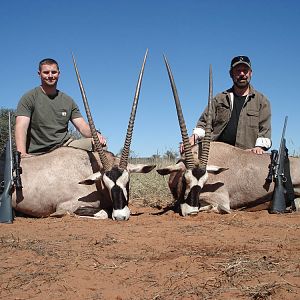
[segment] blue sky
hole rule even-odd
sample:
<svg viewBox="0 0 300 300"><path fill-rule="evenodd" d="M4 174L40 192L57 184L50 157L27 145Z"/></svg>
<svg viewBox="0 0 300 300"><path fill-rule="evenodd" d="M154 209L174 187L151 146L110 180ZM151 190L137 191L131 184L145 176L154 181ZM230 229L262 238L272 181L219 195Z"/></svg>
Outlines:
<svg viewBox="0 0 300 300"><path fill-rule="evenodd" d="M272 130L273 148L278 148L284 119L288 115L286 138L290 153L300 153L299 115L300 109L299 85L300 55L300 0L254 0L250 1L222 0L199 1L193 0L151 0L113 1L94 0L78 1L55 0L49 1L35 0L1 1L0 8L1 15L0 22L2 67L0 74L0 107L15 108L22 94L41 83L37 75L37 62L46 57L53 57L60 63L61 75L58 87L76 100L85 118L81 97L72 63L71 52L74 52L96 125L108 139L109 149L116 154L123 144L139 71L145 51L150 48L142 85L131 149L139 156L150 156L157 153L162 154L169 150L177 150L181 138L172 94L162 54L166 54L172 69L189 133L190 134L207 102L209 63L213 66L214 94L229 88L232 84L228 72L231 57L242 54L251 57L253 68L252 85L270 99L272 107Z"/></svg>

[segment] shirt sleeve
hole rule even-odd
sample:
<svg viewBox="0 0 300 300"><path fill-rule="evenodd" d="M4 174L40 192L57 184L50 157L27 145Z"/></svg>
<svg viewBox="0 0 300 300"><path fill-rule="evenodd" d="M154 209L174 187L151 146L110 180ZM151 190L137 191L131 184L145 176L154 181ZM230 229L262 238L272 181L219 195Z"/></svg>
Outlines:
<svg viewBox="0 0 300 300"><path fill-rule="evenodd" d="M260 146L268 149L270 148L272 144L271 137L271 109L269 100L265 97L264 96L261 106L260 116L259 123L259 132L258 137L256 142L256 146Z"/></svg>
<svg viewBox="0 0 300 300"><path fill-rule="evenodd" d="M72 98L72 103L71 116L71 120L74 119L82 117L82 115L80 111L78 106Z"/></svg>
<svg viewBox="0 0 300 300"><path fill-rule="evenodd" d="M16 116L25 116L30 118L32 114L34 106L33 101L34 101L32 95L31 96L28 92L27 94L23 95L20 100L18 104L16 112Z"/></svg>

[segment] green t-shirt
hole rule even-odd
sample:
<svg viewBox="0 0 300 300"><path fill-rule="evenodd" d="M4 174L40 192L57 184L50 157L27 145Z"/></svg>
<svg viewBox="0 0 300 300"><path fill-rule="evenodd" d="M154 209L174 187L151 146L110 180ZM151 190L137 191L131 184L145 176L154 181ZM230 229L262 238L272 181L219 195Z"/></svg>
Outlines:
<svg viewBox="0 0 300 300"><path fill-rule="evenodd" d="M72 98L60 91L59 90L55 97L50 98L42 91L41 87L37 87L22 96L18 105L16 116L27 116L31 119L27 135L27 144L26 146L28 153L36 153L47 152L52 148L63 143L69 139L68 126L69 121L82 116L77 105Z"/></svg>

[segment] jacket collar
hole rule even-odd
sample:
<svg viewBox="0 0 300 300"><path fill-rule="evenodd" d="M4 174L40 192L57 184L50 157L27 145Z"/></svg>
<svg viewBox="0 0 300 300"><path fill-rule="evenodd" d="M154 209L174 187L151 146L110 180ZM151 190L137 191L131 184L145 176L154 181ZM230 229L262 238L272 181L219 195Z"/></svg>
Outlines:
<svg viewBox="0 0 300 300"><path fill-rule="evenodd" d="M226 96L226 98L231 109L233 108L234 95L234 91L233 86L231 88L223 92ZM256 94L256 90L254 89L252 85L249 85L249 93L246 97L246 99L244 105L244 107L249 100L250 102L250 99L254 98L255 94Z"/></svg>
<svg viewBox="0 0 300 300"><path fill-rule="evenodd" d="M256 91L252 85L250 83L249 88L249 94L247 95L248 97L246 98L254 97L256 93ZM225 95L232 93L234 93L233 85L231 88L223 92L223 94L227 94Z"/></svg>

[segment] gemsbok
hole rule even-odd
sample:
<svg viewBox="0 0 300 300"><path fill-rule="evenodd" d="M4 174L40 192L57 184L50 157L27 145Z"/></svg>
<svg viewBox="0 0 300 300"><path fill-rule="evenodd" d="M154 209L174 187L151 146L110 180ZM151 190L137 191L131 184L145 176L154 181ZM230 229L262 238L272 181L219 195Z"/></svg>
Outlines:
<svg viewBox="0 0 300 300"><path fill-rule="evenodd" d="M258 155L224 143L216 142L211 142L211 118L210 111L205 131L205 136L202 141L201 151L198 151L198 145L191 146L189 140L179 98L172 73L166 57L164 58L173 93L180 127L185 157L179 160L177 164L168 166L157 170L158 174L165 175L170 174L169 181L169 186L175 201L175 207L180 209L181 214L184 216L196 214L200 211L214 211L220 213L229 213L235 209L251 209L258 210L267 208L272 196L274 184L265 182L268 174L268 167L270 163L270 154L266 154ZM300 190L300 158L290 157L290 171L296 199L295 202L299 204ZM210 65L209 80L209 96L208 107L211 107L212 97L212 70Z"/></svg>

